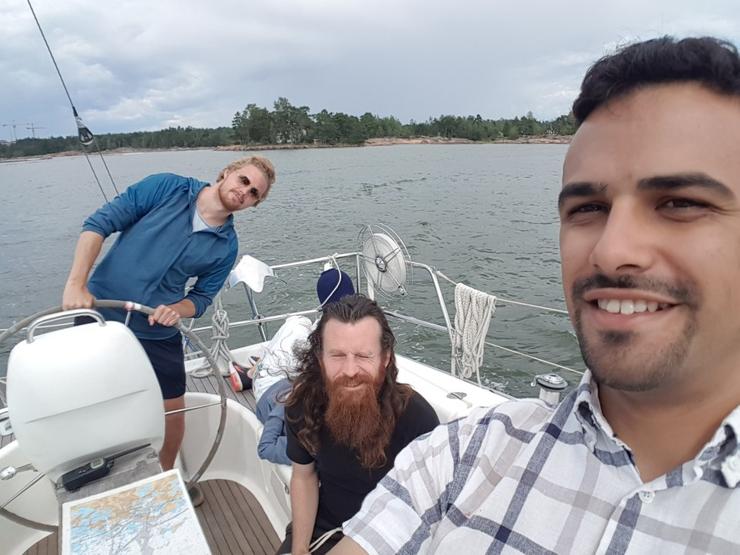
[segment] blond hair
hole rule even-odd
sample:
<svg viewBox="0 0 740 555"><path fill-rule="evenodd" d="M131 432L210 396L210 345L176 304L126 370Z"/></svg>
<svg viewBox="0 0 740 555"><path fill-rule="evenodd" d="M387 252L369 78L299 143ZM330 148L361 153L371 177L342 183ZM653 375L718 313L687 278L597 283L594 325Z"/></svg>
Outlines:
<svg viewBox="0 0 740 555"><path fill-rule="evenodd" d="M270 160L264 157L258 156L249 156L234 161L220 171L217 182L223 180L226 174L245 166L251 165L259 169L263 174L267 181L267 187L264 195L260 200L264 200L268 195L271 187L276 179L276 175L274 167Z"/></svg>

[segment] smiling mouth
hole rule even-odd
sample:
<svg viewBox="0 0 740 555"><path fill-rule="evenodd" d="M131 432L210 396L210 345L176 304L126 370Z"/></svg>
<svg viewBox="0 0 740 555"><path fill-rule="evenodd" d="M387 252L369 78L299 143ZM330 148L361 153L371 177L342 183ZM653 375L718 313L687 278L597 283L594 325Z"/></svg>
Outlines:
<svg viewBox="0 0 740 555"><path fill-rule="evenodd" d="M662 311L670 308L674 306L673 304L653 301L649 301L642 299L621 299L599 298L588 303L600 310L605 311L611 314L617 314L630 315L638 313L652 313Z"/></svg>

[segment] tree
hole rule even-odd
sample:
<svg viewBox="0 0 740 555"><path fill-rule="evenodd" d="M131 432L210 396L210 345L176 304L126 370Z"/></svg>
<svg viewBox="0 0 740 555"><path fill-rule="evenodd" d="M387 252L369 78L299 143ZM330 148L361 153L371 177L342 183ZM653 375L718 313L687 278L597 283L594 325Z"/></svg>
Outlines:
<svg viewBox="0 0 740 555"><path fill-rule="evenodd" d="M297 107L291 105L287 98L281 97L274 104L274 111L272 115L273 119L276 142L281 143L296 144L305 142L313 125L308 113L309 109L307 106Z"/></svg>

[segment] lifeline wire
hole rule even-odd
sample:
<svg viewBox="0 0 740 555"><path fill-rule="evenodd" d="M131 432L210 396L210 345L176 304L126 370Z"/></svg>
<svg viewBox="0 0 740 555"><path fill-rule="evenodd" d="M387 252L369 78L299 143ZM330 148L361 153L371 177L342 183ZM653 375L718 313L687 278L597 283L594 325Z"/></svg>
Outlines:
<svg viewBox="0 0 740 555"><path fill-rule="evenodd" d="M96 147L116 194L119 194L116 184L93 134L90 131L84 124L79 116L75 106L49 44L31 3L31 0L26 0L42 37L65 92L71 106L78 130L78 135L83 147L94 143ZM103 189L99 179L93 167L86 150L83 148L83 152L103 197L108 203L108 199Z"/></svg>

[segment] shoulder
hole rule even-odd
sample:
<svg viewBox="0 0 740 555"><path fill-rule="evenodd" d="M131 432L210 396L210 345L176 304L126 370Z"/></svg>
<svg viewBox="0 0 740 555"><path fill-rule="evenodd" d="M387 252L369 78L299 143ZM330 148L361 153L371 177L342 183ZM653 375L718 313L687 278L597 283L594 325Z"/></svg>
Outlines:
<svg viewBox="0 0 740 555"><path fill-rule="evenodd" d="M157 173L145 177L127 189L127 191L135 195L136 199L148 199L155 201L189 196L194 186L200 182L191 178L181 176L171 173Z"/></svg>
<svg viewBox="0 0 740 555"><path fill-rule="evenodd" d="M417 392L412 390L412 393L408 400L404 411L397 421L407 438L413 439L432 430L439 425L439 419L436 412L429 402L421 395Z"/></svg>
<svg viewBox="0 0 740 555"><path fill-rule="evenodd" d="M413 389L409 398L404 412L404 416L413 418L418 417L429 417L433 415L436 420L436 410L432 406L423 396L414 390Z"/></svg>
<svg viewBox="0 0 740 555"><path fill-rule="evenodd" d="M519 447L523 447L531 442L546 425L553 413L552 409L537 399L524 399L505 402L494 407L476 407L466 416L450 422L441 428L445 428L447 438L456 436L461 451L466 450L469 445L476 444L475 449L485 451L487 457L497 457L499 453L511 448L512 443Z"/></svg>
<svg viewBox="0 0 740 555"><path fill-rule="evenodd" d="M137 184L147 186L159 186L169 188L180 188L187 189L190 187L191 181L196 181L194 179L171 173L164 172L166 173L158 173L147 176Z"/></svg>

